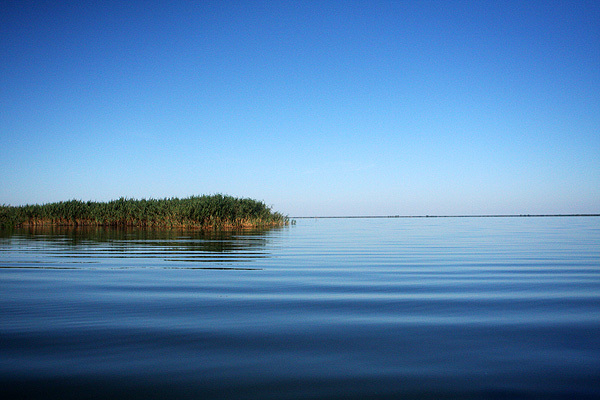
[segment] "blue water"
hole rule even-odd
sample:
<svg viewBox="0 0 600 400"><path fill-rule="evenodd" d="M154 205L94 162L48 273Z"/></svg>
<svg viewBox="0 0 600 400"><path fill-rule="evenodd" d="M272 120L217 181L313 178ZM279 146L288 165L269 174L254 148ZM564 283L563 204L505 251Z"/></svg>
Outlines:
<svg viewBox="0 0 600 400"><path fill-rule="evenodd" d="M0 386L5 398L110 398L137 399L160 398L222 399L585 399L600 398L600 217L537 217L527 218L301 219L293 226L265 231L211 234L179 231L50 230L6 232L0 236Z"/></svg>

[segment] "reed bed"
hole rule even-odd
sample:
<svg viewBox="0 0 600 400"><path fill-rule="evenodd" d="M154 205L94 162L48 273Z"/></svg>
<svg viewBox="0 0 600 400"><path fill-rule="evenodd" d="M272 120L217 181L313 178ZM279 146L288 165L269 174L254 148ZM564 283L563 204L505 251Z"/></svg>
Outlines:
<svg viewBox="0 0 600 400"><path fill-rule="evenodd" d="M12 206L0 205L0 227L51 226L102 226L125 227L170 227L193 228L247 228L267 226L280 226L289 224L288 217L273 211L263 202L247 198L238 198L221 194L194 196L187 198L143 199L139 200L123 198L106 202L72 200L38 205Z"/></svg>

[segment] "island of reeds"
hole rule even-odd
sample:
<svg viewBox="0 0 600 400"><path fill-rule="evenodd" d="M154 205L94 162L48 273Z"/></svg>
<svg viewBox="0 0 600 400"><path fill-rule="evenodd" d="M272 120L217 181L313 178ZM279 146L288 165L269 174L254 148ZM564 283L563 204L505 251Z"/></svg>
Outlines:
<svg viewBox="0 0 600 400"><path fill-rule="evenodd" d="M288 217L273 211L263 202L247 198L238 198L226 195L211 195L193 196L188 198L140 199L142 200L123 198L106 202L72 200L38 205L12 206L0 205L0 227L5 228L41 226L89 226L179 228L228 229L236 229L287 225L289 221Z"/></svg>

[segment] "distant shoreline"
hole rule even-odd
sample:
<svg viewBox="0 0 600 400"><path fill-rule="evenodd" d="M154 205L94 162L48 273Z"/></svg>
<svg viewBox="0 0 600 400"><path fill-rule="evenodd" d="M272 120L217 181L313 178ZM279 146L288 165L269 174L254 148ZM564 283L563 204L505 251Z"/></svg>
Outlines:
<svg viewBox="0 0 600 400"><path fill-rule="evenodd" d="M600 214L483 214L479 215L409 215L371 216L294 216L289 218L298 219L364 219L387 218L512 218L535 217L600 217Z"/></svg>

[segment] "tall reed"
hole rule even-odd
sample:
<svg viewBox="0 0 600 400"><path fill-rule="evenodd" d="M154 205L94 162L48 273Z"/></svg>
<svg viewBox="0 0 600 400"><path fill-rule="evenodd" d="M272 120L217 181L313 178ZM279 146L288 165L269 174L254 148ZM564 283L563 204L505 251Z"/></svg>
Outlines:
<svg viewBox="0 0 600 400"><path fill-rule="evenodd" d="M60 226L105 226L128 227L177 227L200 228L237 228L287 225L289 221L288 217L273 211L264 202L246 198L238 198L226 195L225 194L194 196L187 198L141 199L141 200L122 198L106 202L72 200L40 205L10 206L4 205L0 206L0 227L39 226L49 225Z"/></svg>

